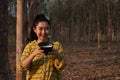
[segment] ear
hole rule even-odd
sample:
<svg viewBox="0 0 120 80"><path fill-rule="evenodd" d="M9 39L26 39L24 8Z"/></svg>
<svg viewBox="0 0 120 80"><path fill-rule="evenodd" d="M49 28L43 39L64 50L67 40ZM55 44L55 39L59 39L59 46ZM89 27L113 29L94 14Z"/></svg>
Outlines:
<svg viewBox="0 0 120 80"><path fill-rule="evenodd" d="M33 27L33 30L36 34L36 27Z"/></svg>

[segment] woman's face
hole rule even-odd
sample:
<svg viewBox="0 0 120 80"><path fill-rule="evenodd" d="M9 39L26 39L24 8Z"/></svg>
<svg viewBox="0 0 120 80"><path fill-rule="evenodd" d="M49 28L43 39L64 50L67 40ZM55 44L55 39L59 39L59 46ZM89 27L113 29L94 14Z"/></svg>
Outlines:
<svg viewBox="0 0 120 80"><path fill-rule="evenodd" d="M43 22L38 22L37 26L33 28L33 29L36 34L38 38L38 41L47 41L48 40L49 30L49 24L47 22L41 21Z"/></svg>

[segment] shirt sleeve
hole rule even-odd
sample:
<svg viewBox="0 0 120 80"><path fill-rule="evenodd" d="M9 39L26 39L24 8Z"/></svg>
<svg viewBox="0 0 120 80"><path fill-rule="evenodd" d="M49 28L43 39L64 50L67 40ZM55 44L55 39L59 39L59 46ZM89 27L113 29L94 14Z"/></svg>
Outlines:
<svg viewBox="0 0 120 80"><path fill-rule="evenodd" d="M58 41L55 45L55 49L57 49L59 54L60 54L61 59L62 59L59 65L56 64L56 59L54 64L56 68L56 69L60 71L64 69L65 65L66 67L65 60L63 50L62 46Z"/></svg>
<svg viewBox="0 0 120 80"><path fill-rule="evenodd" d="M19 64L22 72L23 71L24 71L28 69L30 67L28 66L27 68L23 68L21 64L21 62L27 58L30 54L31 52L30 45L29 44L27 45L26 46L23 51L22 55L21 55Z"/></svg>

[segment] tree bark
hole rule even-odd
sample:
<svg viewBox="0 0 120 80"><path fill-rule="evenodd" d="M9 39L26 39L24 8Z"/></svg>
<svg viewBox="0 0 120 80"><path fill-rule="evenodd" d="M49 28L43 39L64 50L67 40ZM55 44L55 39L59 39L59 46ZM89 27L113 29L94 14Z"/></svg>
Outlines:
<svg viewBox="0 0 120 80"><path fill-rule="evenodd" d="M107 0L107 10L108 20L107 18L108 22L108 26L107 24L108 28L108 50L112 49L111 48L111 31L110 18L110 0Z"/></svg>
<svg viewBox="0 0 120 80"><path fill-rule="evenodd" d="M17 0L17 22L16 27L17 25L16 32L16 80L22 80L22 72L20 72L20 69L17 65L20 59L21 54L23 49L23 0Z"/></svg>
<svg viewBox="0 0 120 80"><path fill-rule="evenodd" d="M98 46L97 46L99 50L100 46L100 27L99 14L99 0L97 0L97 26L98 30L97 34L98 42Z"/></svg>

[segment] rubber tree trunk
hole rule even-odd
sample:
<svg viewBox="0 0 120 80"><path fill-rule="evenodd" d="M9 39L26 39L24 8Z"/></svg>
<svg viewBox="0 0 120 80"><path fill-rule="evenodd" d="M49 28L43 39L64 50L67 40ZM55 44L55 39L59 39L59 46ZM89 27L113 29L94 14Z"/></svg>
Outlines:
<svg viewBox="0 0 120 80"><path fill-rule="evenodd" d="M99 9L100 11L99 6L99 0L97 0L97 30L98 28L97 35L97 41L98 39L97 44L98 42L97 47L99 50L100 48L100 26L99 13Z"/></svg>
<svg viewBox="0 0 120 80"><path fill-rule="evenodd" d="M22 72L21 72L19 67L17 65L20 59L21 53L22 55L23 45L23 0L17 0L17 16L16 14L17 18L17 20L16 27L17 25L16 32L16 80L23 80L22 77Z"/></svg>
<svg viewBox="0 0 120 80"><path fill-rule="evenodd" d="M111 48L111 25L109 24L111 24L110 20L111 22L110 17L110 0L107 0L107 8L108 20L108 26L107 24L108 28L108 50L112 49Z"/></svg>

